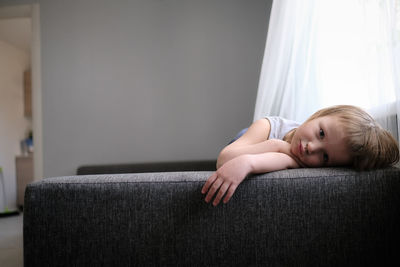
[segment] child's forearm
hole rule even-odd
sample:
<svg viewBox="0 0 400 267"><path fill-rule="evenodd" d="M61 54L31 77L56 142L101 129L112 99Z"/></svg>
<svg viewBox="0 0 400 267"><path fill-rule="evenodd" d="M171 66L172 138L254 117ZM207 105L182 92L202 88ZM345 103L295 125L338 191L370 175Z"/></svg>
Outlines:
<svg viewBox="0 0 400 267"><path fill-rule="evenodd" d="M225 163L230 160L241 155L250 154L258 154L270 152L284 152L285 149L283 147L288 144L282 140L270 139L272 140L267 140L259 143L237 147L227 146L221 151L217 160L217 168L221 167Z"/></svg>
<svg viewBox="0 0 400 267"><path fill-rule="evenodd" d="M259 173L263 173L275 171L292 168L298 168L299 166L297 162L290 156L284 153L276 152L266 152L268 153L255 154L251 154L246 156L250 167L250 172L255 174Z"/></svg>

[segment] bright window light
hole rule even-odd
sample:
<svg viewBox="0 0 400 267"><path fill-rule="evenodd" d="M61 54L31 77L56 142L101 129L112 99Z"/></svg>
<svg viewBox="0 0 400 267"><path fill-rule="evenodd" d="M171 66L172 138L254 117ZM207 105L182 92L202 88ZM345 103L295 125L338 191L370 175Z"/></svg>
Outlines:
<svg viewBox="0 0 400 267"><path fill-rule="evenodd" d="M383 5L384 1L374 0L355 0L351 1L345 0L337 0L333 1L317 1L315 8L316 20L315 28L316 56L316 67L318 83L321 88L321 100L324 107L340 103L357 105L367 109L373 108L382 103L390 103L395 101L395 71L393 67L393 56L388 48L393 42L393 32L387 26L391 18L387 17L385 8L394 8ZM400 12L400 6L396 0L396 12Z"/></svg>

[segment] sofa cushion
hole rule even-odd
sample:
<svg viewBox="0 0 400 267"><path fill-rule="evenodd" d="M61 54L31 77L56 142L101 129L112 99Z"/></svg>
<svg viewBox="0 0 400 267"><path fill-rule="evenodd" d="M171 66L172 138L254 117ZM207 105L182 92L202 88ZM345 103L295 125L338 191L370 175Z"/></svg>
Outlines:
<svg viewBox="0 0 400 267"><path fill-rule="evenodd" d="M320 169L296 169L251 176L242 183L229 203L215 207L204 202L204 197L200 192L202 185L213 172L184 172L95 175L48 178L29 185L26 190L24 216L24 253L26 266L252 266L386 266L391 262L400 263L397 254L397 245L400 235L400 170L395 168L364 172L335 168Z"/></svg>
<svg viewBox="0 0 400 267"><path fill-rule="evenodd" d="M216 170L216 160L204 160L200 161L192 161L170 162L141 163L112 164L94 165L86 165L80 166L77 170L77 175L104 174L129 173L156 172L167 172L190 171L212 171Z"/></svg>

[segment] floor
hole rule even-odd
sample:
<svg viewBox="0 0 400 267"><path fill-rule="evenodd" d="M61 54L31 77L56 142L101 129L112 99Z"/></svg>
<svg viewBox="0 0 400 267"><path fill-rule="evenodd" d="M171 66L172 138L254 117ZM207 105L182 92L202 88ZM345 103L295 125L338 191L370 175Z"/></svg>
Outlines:
<svg viewBox="0 0 400 267"><path fill-rule="evenodd" d="M23 214L21 213L18 215L6 217L0 217L0 266L5 267L22 267L23 265L23 218Z"/></svg>

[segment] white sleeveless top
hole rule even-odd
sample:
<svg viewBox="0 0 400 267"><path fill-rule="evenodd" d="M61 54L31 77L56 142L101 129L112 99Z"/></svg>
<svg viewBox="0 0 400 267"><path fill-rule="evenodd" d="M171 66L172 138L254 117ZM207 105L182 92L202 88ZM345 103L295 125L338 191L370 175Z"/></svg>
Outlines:
<svg viewBox="0 0 400 267"><path fill-rule="evenodd" d="M290 120L275 116L270 116L272 117L264 117L269 120L271 126L270 129L270 133L268 139L278 139L282 140L286 134L290 131L295 128L297 128L301 125L298 122Z"/></svg>
<svg viewBox="0 0 400 267"><path fill-rule="evenodd" d="M298 122L290 120L275 116L269 116L264 118L270 122L270 133L268 139L278 139L283 140L284 136L290 131L295 128L297 128L301 125ZM229 143L230 144L235 141L239 138L246 132L248 128L245 128L240 131Z"/></svg>

